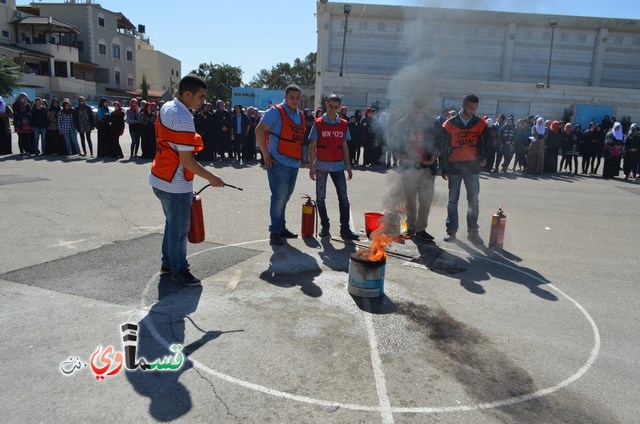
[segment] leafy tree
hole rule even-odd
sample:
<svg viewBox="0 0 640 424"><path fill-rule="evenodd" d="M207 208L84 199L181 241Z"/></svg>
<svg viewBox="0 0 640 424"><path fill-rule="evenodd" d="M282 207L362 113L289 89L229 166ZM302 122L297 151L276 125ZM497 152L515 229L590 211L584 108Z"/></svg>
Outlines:
<svg viewBox="0 0 640 424"><path fill-rule="evenodd" d="M232 88L242 86L242 72L241 68L232 66L227 64L210 64L201 63L197 69L190 72L204 78L208 86L207 100L213 102L218 99L230 101L232 96Z"/></svg>
<svg viewBox="0 0 640 424"><path fill-rule="evenodd" d="M7 57L0 57L0 96L10 96L13 90L18 84L22 77L22 74L19 66L11 59Z"/></svg>
<svg viewBox="0 0 640 424"><path fill-rule="evenodd" d="M253 78L248 86L275 90L283 89L288 85L293 83L302 86L313 86L315 83L317 53L310 53L302 60L298 58L295 59L293 65L286 63L278 63L269 70L263 69L257 74Z"/></svg>
<svg viewBox="0 0 640 424"><path fill-rule="evenodd" d="M148 100L148 92L149 86L147 82L146 76L144 73L142 79L142 84L141 91L142 89L141 98L144 100Z"/></svg>

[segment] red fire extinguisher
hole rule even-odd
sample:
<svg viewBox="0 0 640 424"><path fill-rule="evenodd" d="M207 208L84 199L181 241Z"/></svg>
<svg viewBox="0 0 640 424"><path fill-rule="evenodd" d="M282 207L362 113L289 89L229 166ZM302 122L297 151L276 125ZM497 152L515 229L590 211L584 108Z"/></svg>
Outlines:
<svg viewBox="0 0 640 424"><path fill-rule="evenodd" d="M193 192L193 199L191 208L190 213L190 226L188 236L188 241L192 243L200 243L204 241L205 237L205 232L201 197L197 194Z"/></svg>
<svg viewBox="0 0 640 424"><path fill-rule="evenodd" d="M313 237L316 212L316 203L312 200L311 196L305 193L302 198L307 200L302 206L301 233L301 237L306 238Z"/></svg>
<svg viewBox="0 0 640 424"><path fill-rule="evenodd" d="M499 207L498 211L492 215L490 234L489 248L494 249L502 249L503 247L504 238L506 223L506 216L503 212L502 207Z"/></svg>

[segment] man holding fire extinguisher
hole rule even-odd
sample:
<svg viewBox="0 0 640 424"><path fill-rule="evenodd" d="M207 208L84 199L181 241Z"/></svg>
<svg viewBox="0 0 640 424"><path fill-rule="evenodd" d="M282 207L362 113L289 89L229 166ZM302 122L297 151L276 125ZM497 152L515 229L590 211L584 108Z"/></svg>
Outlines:
<svg viewBox="0 0 640 424"><path fill-rule="evenodd" d="M350 206L347 194L347 188L344 170L348 171L348 180L352 178L352 172L348 147L350 136L347 121L338 115L341 105L341 98L333 93L326 101L327 112L323 116L316 118L309 137L310 143L309 158L310 168L309 172L310 178L316 182L316 199L321 226L320 236L325 237L329 236L330 225L325 202L327 181L330 175L336 189L339 203L340 223L340 235L343 239L352 240L359 240L359 236L351 230L349 222L350 218Z"/></svg>
<svg viewBox="0 0 640 424"><path fill-rule="evenodd" d="M196 133L193 115L190 110L196 110L203 104L207 90L207 84L203 79L195 75L187 75L180 80L177 98L164 104L156 121L156 154L152 163L149 181L155 194L160 201L166 218L162 246L162 257L161 274L171 274L171 279L180 284L188 286L200 286L200 280L191 274L187 260L187 241L190 225L190 214L193 198L193 179L195 174L205 179L214 187L224 187L224 181L201 166L195 159L195 154L204 148L201 136Z"/></svg>

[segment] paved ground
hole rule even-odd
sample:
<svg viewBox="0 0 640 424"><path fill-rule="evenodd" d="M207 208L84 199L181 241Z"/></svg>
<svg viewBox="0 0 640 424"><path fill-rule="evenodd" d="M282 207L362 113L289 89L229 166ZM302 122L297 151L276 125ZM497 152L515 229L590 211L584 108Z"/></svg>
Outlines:
<svg viewBox="0 0 640 424"><path fill-rule="evenodd" d="M508 219L504 254L473 247L466 242L443 244L446 184L439 178L428 230L436 237L436 244L418 245L409 240L394 246L397 255L387 260L384 298L358 299L346 292L349 255L355 247L330 239L298 239L276 249L267 245L268 191L265 172L258 165L215 164L216 171L228 182L245 190L209 189L203 192L207 242L188 246L193 273L204 279L202 289L180 288L158 274L163 216L146 180L150 162L45 158L27 159L0 157L0 204L2 239L0 246L1 366L0 422L118 422L315 423L458 423L549 422L594 423L637 422L639 373L638 218L640 184L561 174L536 178L516 174L481 176L481 234L487 241L490 215L503 203ZM355 229L364 229L364 212L379 210L396 183L395 171L358 169L349 185ZM123 350L121 324L139 323L137 355L151 362L174 354L170 345L182 344L186 360L175 370L115 371ZM303 169L286 217L292 230L299 231L301 195L314 189ZM328 198L331 217L337 222L336 196L332 192ZM91 364L105 367L102 380L96 380Z"/></svg>

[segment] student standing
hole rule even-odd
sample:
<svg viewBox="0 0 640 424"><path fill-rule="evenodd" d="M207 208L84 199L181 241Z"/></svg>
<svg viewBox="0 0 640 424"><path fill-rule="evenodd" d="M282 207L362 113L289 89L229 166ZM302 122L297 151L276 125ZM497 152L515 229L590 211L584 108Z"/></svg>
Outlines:
<svg viewBox="0 0 640 424"><path fill-rule="evenodd" d="M309 177L316 182L316 200L321 226L320 237L326 237L330 235L330 222L325 204L327 182L329 175L336 189L339 205L340 227L340 237L349 240L359 240L359 236L350 229L350 206L347 193L347 187L345 175L345 169L349 180L353 177L347 142L351 139L349 132L347 120L337 116L341 106L341 98L333 93L326 101L327 112L320 118L316 118L309 137L310 142L309 157Z"/></svg>
<svg viewBox="0 0 640 424"><path fill-rule="evenodd" d="M177 98L164 104L160 111L156 124L157 142L157 151L151 167L149 179L155 195L160 200L166 220L162 246L162 257L161 274L171 274L172 280L186 286L199 286L201 281L190 272L187 260L187 239L190 226L190 212L192 203L194 174L204 178L214 187L224 187L224 181L201 166L195 159L195 153L203 149L202 138L196 132L191 110L196 110L203 104L207 89L207 84L203 79L195 75L186 75L179 83Z"/></svg>

